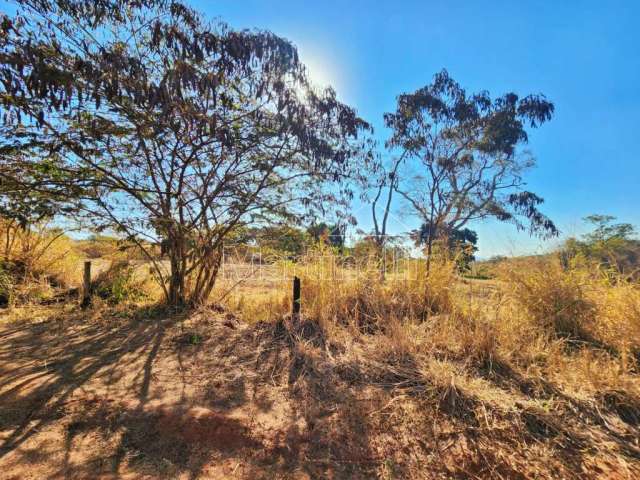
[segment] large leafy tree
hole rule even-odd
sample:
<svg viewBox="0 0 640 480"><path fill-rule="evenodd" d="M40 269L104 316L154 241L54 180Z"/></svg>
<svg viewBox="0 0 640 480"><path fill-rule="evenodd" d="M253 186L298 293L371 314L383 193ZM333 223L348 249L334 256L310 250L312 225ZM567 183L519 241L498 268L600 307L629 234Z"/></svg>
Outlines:
<svg viewBox="0 0 640 480"><path fill-rule="evenodd" d="M222 24L210 24L180 2L156 0L17 0L17 14L2 17L0 33L0 102L4 121L2 149L16 151L53 166L55 173L50 179L56 188L77 185L81 190L82 208L100 227L116 228L146 249L145 239L166 244L170 265L169 274L157 262L154 269L171 305L204 303L215 284L225 239L238 225L280 217L301 219L315 210L349 198L351 192L339 182L348 177L357 148L358 133L369 127L352 109L338 102L331 88L318 93L311 86L292 43L264 31L234 31Z"/></svg>
<svg viewBox="0 0 640 480"><path fill-rule="evenodd" d="M469 94L444 70L435 76L432 83L412 93L403 94L398 97L396 112L385 114L385 125L393 131L387 143L388 148L399 151L406 160L402 174L404 181L399 183L397 190L410 205L425 225L427 252L430 260L434 240L460 230L471 221L492 218L513 223L520 229L528 228L533 234L556 235L557 230L553 222L539 211L538 207L543 201L538 195L525 189L524 173L534 165L534 160L520 150L527 141L527 127L534 128L550 119L555 107L541 95L531 95L521 98L511 92L493 100L486 91Z"/></svg>
<svg viewBox="0 0 640 480"><path fill-rule="evenodd" d="M347 225L344 223L328 224L324 222L315 223L308 227L307 234L316 242L322 242L328 245L342 249L344 247L346 239L346 231Z"/></svg>

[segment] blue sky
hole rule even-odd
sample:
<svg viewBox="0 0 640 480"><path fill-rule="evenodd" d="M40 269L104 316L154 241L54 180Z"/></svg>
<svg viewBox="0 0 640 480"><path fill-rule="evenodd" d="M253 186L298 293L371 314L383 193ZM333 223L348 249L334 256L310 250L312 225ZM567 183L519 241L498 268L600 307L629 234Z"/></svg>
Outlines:
<svg viewBox="0 0 640 480"><path fill-rule="evenodd" d="M209 17L218 17L235 27L268 29L295 42L316 81L332 83L341 99L355 107L376 129L376 136L383 141L387 134L382 124L382 113L393 110L398 93L412 91L430 82L434 73L444 68L464 87L471 91L485 89L495 96L511 91L521 94L544 93L556 105L556 114L552 121L530 135L529 147L537 158L538 166L528 177L529 188L545 198L544 210L567 236L585 231L580 218L592 213L606 213L640 226L640 155L635 143L640 137L640 28L640 1L400 1L391 2L339 1L312 2L267 0L234 0L194 1L190 3ZM492 222L471 226L479 232L480 255L532 253L554 247L558 240L546 244L517 233L513 227ZM403 229L402 223L412 226L416 223L396 212L395 229ZM363 229L370 225L367 208L358 216Z"/></svg>

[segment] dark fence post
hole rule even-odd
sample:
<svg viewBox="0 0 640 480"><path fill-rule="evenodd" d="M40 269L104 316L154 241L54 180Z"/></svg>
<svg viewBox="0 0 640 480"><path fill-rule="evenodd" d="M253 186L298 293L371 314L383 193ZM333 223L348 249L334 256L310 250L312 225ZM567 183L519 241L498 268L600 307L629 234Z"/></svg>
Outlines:
<svg viewBox="0 0 640 480"><path fill-rule="evenodd" d="M91 261L85 261L84 266L83 285L83 289L82 294L83 296L81 304L82 308L86 308L90 305L91 301Z"/></svg>
<svg viewBox="0 0 640 480"><path fill-rule="evenodd" d="M296 276L294 276L293 283L293 290L292 313L292 320L296 321L300 319L301 299L301 284L300 279Z"/></svg>

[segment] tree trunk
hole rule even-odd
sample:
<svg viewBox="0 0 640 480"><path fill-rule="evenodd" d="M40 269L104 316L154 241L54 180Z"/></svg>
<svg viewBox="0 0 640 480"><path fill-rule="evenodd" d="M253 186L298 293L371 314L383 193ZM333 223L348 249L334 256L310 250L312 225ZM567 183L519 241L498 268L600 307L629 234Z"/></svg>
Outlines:
<svg viewBox="0 0 640 480"><path fill-rule="evenodd" d="M204 249L203 255L200 260L201 264L198 268L198 272L189 301L192 306L206 304L215 285L220 267L222 263L223 254L223 243L220 241L215 247Z"/></svg>
<svg viewBox="0 0 640 480"><path fill-rule="evenodd" d="M169 283L169 292L168 305L175 307L179 307L184 306L186 302L185 285L185 276L184 272L180 267L180 260L171 255L171 269Z"/></svg>
<svg viewBox="0 0 640 480"><path fill-rule="evenodd" d="M430 273L431 260L433 241L433 236L431 232L430 233L428 237L427 248L426 274L427 279L428 278Z"/></svg>
<svg viewBox="0 0 640 480"><path fill-rule="evenodd" d="M386 273L386 254L384 245L384 241L378 243L378 255L380 275L380 281L383 282L385 281Z"/></svg>
<svg viewBox="0 0 640 480"><path fill-rule="evenodd" d="M167 250L170 262L170 271L168 299L167 299L169 306L176 307L183 307L186 303L186 293L185 289L186 281L186 262L184 261L185 243L185 239L177 235L172 235L168 240Z"/></svg>
<svg viewBox="0 0 640 480"><path fill-rule="evenodd" d="M221 241L216 245L197 248L187 245L187 239L175 234L168 242L168 253L171 269L169 280L168 304L173 307L195 306L206 304L214 287L222 261L223 244ZM187 248L192 250L188 252L191 259L189 265L186 260Z"/></svg>

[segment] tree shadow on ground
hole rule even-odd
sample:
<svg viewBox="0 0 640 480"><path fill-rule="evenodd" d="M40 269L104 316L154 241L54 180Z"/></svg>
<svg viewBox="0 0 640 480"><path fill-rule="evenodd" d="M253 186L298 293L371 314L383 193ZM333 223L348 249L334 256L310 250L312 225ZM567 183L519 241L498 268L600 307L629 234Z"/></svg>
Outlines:
<svg viewBox="0 0 640 480"><path fill-rule="evenodd" d="M97 434L105 439L115 437L119 440L109 457L98 456L73 465L66 464L55 476L73 478L95 475L118 475L125 460L129 471L152 477L173 478L183 472L188 472L189 478L199 478L206 464L213 462L223 463L227 459L261 447L261 443L252 436L250 430L242 421L202 408L147 407L142 409L125 404L104 401L93 405L87 405L81 418L67 426L68 443L66 451L71 451L73 438L91 438Z"/></svg>
<svg viewBox="0 0 640 480"><path fill-rule="evenodd" d="M27 324L0 331L0 430L4 432L0 445L0 461L9 456L11 468L29 468L48 460L31 452L40 432L60 427L55 451L63 450L63 461L45 476L68 478L105 474L120 475L124 469L142 475L171 477L186 471L191 479L203 476L211 464L224 464L231 459L245 463L244 476L307 472L313 477L333 471L340 478L357 477L362 465L371 464L364 414L348 384L334 384L331 378L323 379L317 369L317 361L299 348L314 332L295 331L303 336L294 341L290 330L277 331L283 324L263 324L250 328L226 321L209 323L197 344L182 341L186 334L175 319L151 321L123 320L112 323L93 323L80 318L78 322ZM280 409L283 421L271 429L259 430L250 416L234 418L228 414L245 409L267 413ZM178 401L165 406L155 392L175 383L182 392ZM175 358L176 371L165 371L169 355ZM78 448L89 441L92 449L79 457ZM275 386L284 393L279 397L271 392Z"/></svg>
<svg viewBox="0 0 640 480"><path fill-rule="evenodd" d="M73 394L84 387L99 374L103 374L116 366L125 369L143 359L143 365L139 373L140 381L138 396L142 404L147 399L152 367L168 323L164 321L140 322L133 321L111 326L96 324L71 323L65 326L55 322L28 324L2 332L0 346L0 429L12 431L0 444L0 459L17 448L50 423L65 415L65 408L72 400Z"/></svg>
<svg viewBox="0 0 640 480"><path fill-rule="evenodd" d="M553 439L560 447L557 454L567 464L575 468L580 468L582 464L582 453L597 453L599 447L594 444L593 433L586 431L593 427L597 429L608 443L614 445L619 452L633 460L640 460L640 450L636 443L638 436L638 421L640 417L640 401L628 392L604 392L598 397L604 408L600 408L593 402L588 402L568 395L557 386L540 377L527 378L506 363L495 358L492 363L482 365L475 373L488 380L502 390L519 392L527 398L543 402L553 402L554 410L549 412L531 408L521 408L521 418L530 435L537 439ZM614 422L612 418L605 418L606 413L615 415L622 422Z"/></svg>
<svg viewBox="0 0 640 480"><path fill-rule="evenodd" d="M523 478L517 463L511 463L499 452L507 452L523 465L537 461L526 449L541 444L557 447L558 467L570 477L584 470L584 453L590 450L590 439L580 434L578 425L538 409L524 407L506 413L459 388L433 381L423 364L410 354L373 359L342 356L344 347L332 343L318 324L304 319L298 323L287 320L249 325L210 314L185 328L176 319L106 323L75 322L64 325L53 322L0 330L0 430L6 433L0 447L0 462L11 453L15 462L28 466L48 462L29 440L55 423L64 427L57 441L65 459L46 475L56 479L128 474L156 477L282 478L370 478L381 475L402 478L419 475L421 467L436 476L456 478L490 477ZM526 379L504 364L495 363L477 373L503 390L517 390L524 399L559 399L590 420L604 422L593 407L576 403L551 384ZM625 409L629 399L613 395L608 401ZM610 434L607 439L629 444L629 437ZM505 427L489 429L487 415ZM78 456L83 444L94 451ZM627 445L624 455L635 455L634 447ZM635 410L626 413L631 427ZM161 393L173 387L172 395Z"/></svg>
<svg viewBox="0 0 640 480"><path fill-rule="evenodd" d="M284 318L274 324L262 326L262 336L271 337L278 346L259 357L258 362L267 367L266 371L270 377L277 375L286 386L286 391L291 407L289 425L267 441L267 452L261 463L266 466L275 466L286 475L301 473L311 478L372 478L376 473L376 468L384 459L372 448L370 426L367 415L380 405L376 398L363 398L362 393L334 372L327 358L327 352L331 348L321 327L315 322L305 319L294 322Z"/></svg>

